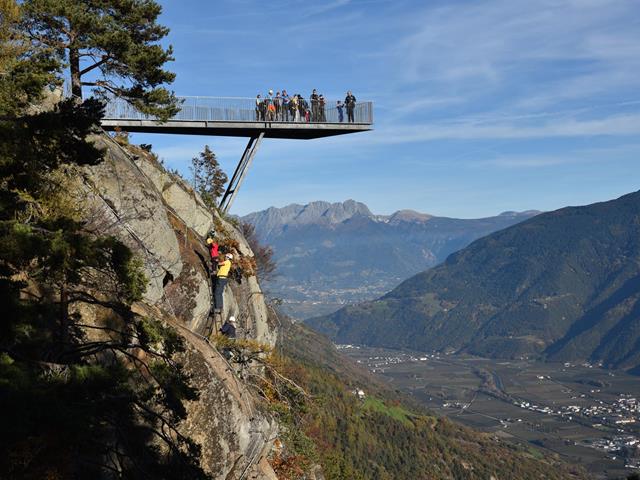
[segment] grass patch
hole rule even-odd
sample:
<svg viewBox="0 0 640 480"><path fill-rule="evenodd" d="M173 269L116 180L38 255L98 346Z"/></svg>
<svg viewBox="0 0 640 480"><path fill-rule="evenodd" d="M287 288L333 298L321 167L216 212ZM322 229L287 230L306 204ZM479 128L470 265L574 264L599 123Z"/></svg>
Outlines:
<svg viewBox="0 0 640 480"><path fill-rule="evenodd" d="M543 453L539 450L533 447L527 445L526 449L529 454L534 458L538 460L543 460L545 457L544 453Z"/></svg>
<svg viewBox="0 0 640 480"><path fill-rule="evenodd" d="M368 397L364 400L363 409L370 410L386 415L408 426L413 426L412 419L416 417L414 414L399 405L389 405L384 402L383 401L373 397Z"/></svg>

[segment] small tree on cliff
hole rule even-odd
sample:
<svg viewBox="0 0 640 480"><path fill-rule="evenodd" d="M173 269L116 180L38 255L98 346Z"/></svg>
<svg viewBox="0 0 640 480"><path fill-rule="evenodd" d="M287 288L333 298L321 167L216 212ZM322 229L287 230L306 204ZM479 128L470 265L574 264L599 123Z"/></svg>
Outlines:
<svg viewBox="0 0 640 480"><path fill-rule="evenodd" d="M99 94L111 94L124 98L141 111L165 119L178 112L177 98L162 85L173 82L175 75L163 69L165 63L172 60L172 47L165 49L157 43L168 34L168 28L158 25L156 21L161 12L161 6L152 0L25 0L22 5L24 13L24 26L34 44L46 47L51 55L68 64L73 96L82 99L82 86L94 86Z"/></svg>
<svg viewBox="0 0 640 480"><path fill-rule="evenodd" d="M192 168L194 188L209 208L216 208L218 198L222 196L224 192L224 186L227 181L227 176L221 168L217 160L215 153L211 151L208 144L198 156L192 159Z"/></svg>
<svg viewBox="0 0 640 480"><path fill-rule="evenodd" d="M274 279L277 274L277 265L273 257L274 252L270 246L261 244L258 238L253 224L246 222L241 222L241 230L250 247L254 254L254 258L256 262L256 274L259 279L269 281Z"/></svg>

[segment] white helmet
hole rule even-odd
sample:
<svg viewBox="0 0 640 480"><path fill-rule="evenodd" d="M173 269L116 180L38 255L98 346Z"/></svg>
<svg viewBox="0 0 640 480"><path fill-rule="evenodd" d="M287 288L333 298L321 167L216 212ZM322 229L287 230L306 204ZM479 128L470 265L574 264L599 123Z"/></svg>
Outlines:
<svg viewBox="0 0 640 480"><path fill-rule="evenodd" d="M228 253L224 256L228 259L232 260L233 258L233 254L229 253Z"/></svg>
<svg viewBox="0 0 640 480"><path fill-rule="evenodd" d="M237 322L236 321L234 316L230 316L228 320L228 322L233 323Z"/></svg>

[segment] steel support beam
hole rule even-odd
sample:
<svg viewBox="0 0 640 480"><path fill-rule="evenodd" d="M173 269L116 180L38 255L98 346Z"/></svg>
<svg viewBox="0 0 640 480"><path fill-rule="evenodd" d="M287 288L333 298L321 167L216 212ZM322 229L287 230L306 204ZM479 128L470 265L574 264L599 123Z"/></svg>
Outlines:
<svg viewBox="0 0 640 480"><path fill-rule="evenodd" d="M250 138L238 165L228 185L227 189L220 202L219 206L219 210L224 214L228 213L250 166L261 142L265 134L263 131L258 136L254 136Z"/></svg>

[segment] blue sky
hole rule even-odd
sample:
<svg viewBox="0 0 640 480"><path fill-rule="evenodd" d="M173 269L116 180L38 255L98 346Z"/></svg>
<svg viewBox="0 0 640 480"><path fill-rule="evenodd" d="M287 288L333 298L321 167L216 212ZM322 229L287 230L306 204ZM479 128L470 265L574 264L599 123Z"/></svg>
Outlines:
<svg viewBox="0 0 640 480"><path fill-rule="evenodd" d="M507 210L552 209L610 199L640 189L640 3L636 0L491 0L481 1L333 0L312 2L291 0L259 1L162 0L162 22L172 29L167 42L173 44L176 60L169 67L178 74L173 88L178 95L253 97L270 89L309 94L314 87L331 99L339 99L350 88L358 99L375 102L375 131L311 141L264 140L231 213L243 214L269 207L316 200L339 201L351 198L367 203L375 213L389 213L405 207L432 214L468 218L492 215ZM245 140L194 136L134 135L134 141L150 143L167 165L188 174L190 159L209 143L225 169L231 172L243 151Z"/></svg>

